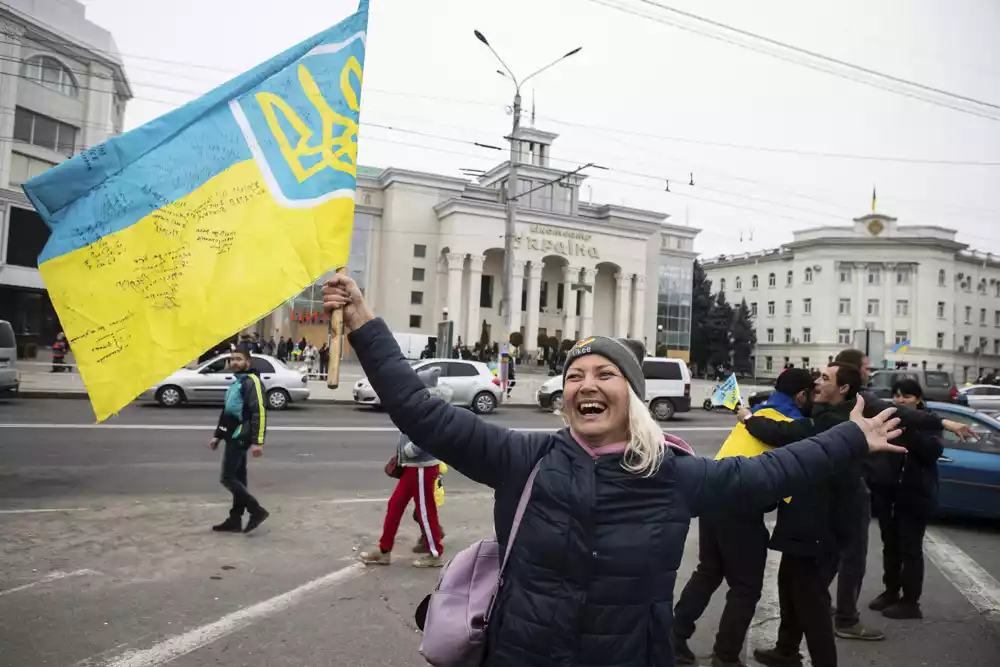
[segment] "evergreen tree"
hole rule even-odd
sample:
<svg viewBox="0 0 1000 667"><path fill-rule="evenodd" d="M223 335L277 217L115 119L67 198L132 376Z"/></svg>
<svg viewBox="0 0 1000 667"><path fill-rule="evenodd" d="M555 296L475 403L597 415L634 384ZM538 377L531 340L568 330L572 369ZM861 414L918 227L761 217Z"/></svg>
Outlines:
<svg viewBox="0 0 1000 667"><path fill-rule="evenodd" d="M707 320L707 327L704 333L707 342L708 354L708 364L710 369L729 369L731 365L731 352L730 333L734 318L734 309L726 300L724 292L719 292L712 304Z"/></svg>
<svg viewBox="0 0 1000 667"><path fill-rule="evenodd" d="M707 368L710 356L708 341L709 319L713 301L711 290L712 282L707 277L706 273L700 263L695 259L693 267L692 302L691 317L691 362L704 372Z"/></svg>
<svg viewBox="0 0 1000 667"><path fill-rule="evenodd" d="M750 311L745 298L736 310L731 330L733 358L733 369L735 373L751 374L753 370L751 359L756 343L756 337Z"/></svg>

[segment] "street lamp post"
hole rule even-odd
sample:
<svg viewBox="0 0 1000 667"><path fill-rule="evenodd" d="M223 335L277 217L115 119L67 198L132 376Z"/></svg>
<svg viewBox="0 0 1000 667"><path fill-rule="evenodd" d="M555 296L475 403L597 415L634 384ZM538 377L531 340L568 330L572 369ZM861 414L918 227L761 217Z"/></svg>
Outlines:
<svg viewBox="0 0 1000 667"><path fill-rule="evenodd" d="M504 259L502 281L502 293L499 307L503 323L503 337L501 349L499 374L503 387L502 395L506 396L508 372L507 366L510 362L510 336L513 324L512 291L513 280L515 225L516 217L519 155L517 137L520 126L521 100L520 89L527 81L580 51L582 47L575 48L528 76L520 82L481 32L475 29L474 34L494 55L506 71L515 86L515 94L513 104L513 118L511 134L509 138L510 144L509 170L506 191L506 215L504 241ZM504 75L503 71L497 70L500 74Z"/></svg>

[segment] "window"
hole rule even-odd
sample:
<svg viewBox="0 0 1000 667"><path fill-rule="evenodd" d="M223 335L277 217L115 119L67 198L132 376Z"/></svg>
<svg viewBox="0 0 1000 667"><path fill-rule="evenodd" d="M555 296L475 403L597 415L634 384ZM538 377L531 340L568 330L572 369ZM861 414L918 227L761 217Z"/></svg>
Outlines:
<svg viewBox="0 0 1000 667"><path fill-rule="evenodd" d="M543 308L544 309L548 307L548 281L541 281L540 285L539 312L543 312Z"/></svg>
<svg viewBox="0 0 1000 667"><path fill-rule="evenodd" d="M852 270L848 268L842 268L839 273L839 277L840 283L844 284L848 284L852 282Z"/></svg>
<svg viewBox="0 0 1000 667"><path fill-rule="evenodd" d="M260 375L269 374L273 374L275 371L274 366L267 360L256 356L251 357L251 369Z"/></svg>
<svg viewBox="0 0 1000 667"><path fill-rule="evenodd" d="M774 273L770 273L768 277L768 286L772 288L776 287L776 276Z"/></svg>
<svg viewBox="0 0 1000 667"><path fill-rule="evenodd" d="M909 317L909 304L908 300L896 300L896 316L903 317Z"/></svg>
<svg viewBox="0 0 1000 667"><path fill-rule="evenodd" d="M791 343L791 328L786 328L784 332L785 343Z"/></svg>
<svg viewBox="0 0 1000 667"><path fill-rule="evenodd" d="M851 315L851 300L848 298L843 298L839 300L839 304L838 313L841 315Z"/></svg>
<svg viewBox="0 0 1000 667"><path fill-rule="evenodd" d="M851 331L848 329L838 329L838 344L843 345L851 345Z"/></svg>
<svg viewBox="0 0 1000 667"><path fill-rule="evenodd" d="M987 311L984 307L980 311L980 325L982 326L986 326Z"/></svg>
<svg viewBox="0 0 1000 667"><path fill-rule="evenodd" d="M425 277L425 269L416 267L412 268L412 273L411 280L417 282L424 281Z"/></svg>
<svg viewBox="0 0 1000 667"><path fill-rule="evenodd" d="M228 365L229 357L225 356L211 363L200 370L200 374L211 374L224 373L228 372Z"/></svg>
<svg viewBox="0 0 1000 667"><path fill-rule="evenodd" d="M972 310L971 306L965 306L965 324L972 324Z"/></svg>
<svg viewBox="0 0 1000 667"><path fill-rule="evenodd" d="M11 164L10 183L13 185L20 185L49 169L57 165L55 163L20 154L16 152L11 152Z"/></svg>
<svg viewBox="0 0 1000 667"><path fill-rule="evenodd" d="M985 352L988 343L987 338L983 337L979 337L979 345L977 349L978 352L981 353Z"/></svg>
<svg viewBox="0 0 1000 667"><path fill-rule="evenodd" d="M945 302L937 302L937 316L940 320L945 318Z"/></svg>
<svg viewBox="0 0 1000 667"><path fill-rule="evenodd" d="M793 284L793 270L792 272L791 270L787 272L786 281L786 286L792 286Z"/></svg>
<svg viewBox="0 0 1000 667"><path fill-rule="evenodd" d="M493 298L494 276L490 275L481 275L480 296L480 307L485 308L493 308Z"/></svg>
<svg viewBox="0 0 1000 667"><path fill-rule="evenodd" d="M806 369L810 369L810 358L806 357L802 357L802 367Z"/></svg>
<svg viewBox="0 0 1000 667"><path fill-rule="evenodd" d="M766 357L765 358L765 370L768 371L772 371L772 366L773 362L772 357L768 356Z"/></svg>
<svg viewBox="0 0 1000 667"><path fill-rule="evenodd" d="M411 305L423 305L423 292L419 291L411 291L411 295L410 300Z"/></svg>
<svg viewBox="0 0 1000 667"><path fill-rule="evenodd" d="M806 268L804 274L804 280L806 284L811 284L813 281L813 268Z"/></svg>
<svg viewBox="0 0 1000 667"><path fill-rule="evenodd" d="M421 328L422 317L419 315L409 315L409 328Z"/></svg>
<svg viewBox="0 0 1000 667"><path fill-rule="evenodd" d="M43 115L35 113L18 106L15 111L15 124L13 137L15 141L38 146L49 149L68 156L75 155L78 128Z"/></svg>
<svg viewBox="0 0 1000 667"><path fill-rule="evenodd" d="M34 210L10 206L6 264L28 268L37 268L38 257L50 236L50 231L48 227Z"/></svg>
<svg viewBox="0 0 1000 667"><path fill-rule="evenodd" d="M1000 339L994 339L993 344L993 354L996 355L1000 355Z"/></svg>
<svg viewBox="0 0 1000 667"><path fill-rule="evenodd" d="M735 282L734 291L740 291L742 288L742 284L741 277L737 276L739 277L736 277Z"/></svg>
<svg viewBox="0 0 1000 667"><path fill-rule="evenodd" d="M910 283L910 273L908 269L900 269L896 271L896 284L901 285L905 285Z"/></svg>
<svg viewBox="0 0 1000 667"><path fill-rule="evenodd" d="M792 314L792 301L790 300L786 300L785 305L785 314L789 316Z"/></svg>
<svg viewBox="0 0 1000 667"><path fill-rule="evenodd" d="M878 316L880 311L878 299L869 299L867 303L867 312L868 316Z"/></svg>
<svg viewBox="0 0 1000 667"><path fill-rule="evenodd" d="M775 315L775 302L770 300L767 304L767 313L770 317ZM998 311L998 314L1000 314L1000 311Z"/></svg>
<svg viewBox="0 0 1000 667"><path fill-rule="evenodd" d="M996 310L994 313L994 326L996 327L1000 327L1000 310Z"/></svg>
<svg viewBox="0 0 1000 667"><path fill-rule="evenodd" d="M868 284L873 285L877 285L881 284L881 271L880 267L873 267L868 269Z"/></svg>
<svg viewBox="0 0 1000 667"><path fill-rule="evenodd" d="M982 279L978 285L977 289L979 293L985 295L987 291L987 284L985 279Z"/></svg>
<svg viewBox="0 0 1000 667"><path fill-rule="evenodd" d="M766 330L767 340L768 343L773 343L774 341L774 329L770 328Z"/></svg>
<svg viewBox="0 0 1000 667"><path fill-rule="evenodd" d="M39 55L30 58L22 64L20 76L68 96L77 97L77 86L70 70L54 57Z"/></svg>
<svg viewBox="0 0 1000 667"><path fill-rule="evenodd" d="M938 273L938 285L942 287L946 286L946 271L942 268Z"/></svg>
<svg viewBox="0 0 1000 667"><path fill-rule="evenodd" d="M453 361L444 364L446 373L448 377L477 377L480 373L473 364Z"/></svg>
<svg viewBox="0 0 1000 667"><path fill-rule="evenodd" d="M944 347L945 334L942 332L938 332L936 339L936 345L937 349L943 349Z"/></svg>
<svg viewBox="0 0 1000 667"><path fill-rule="evenodd" d="M950 431L946 430L942 431L941 436L944 441L944 446L951 449L971 451L997 453L996 446L996 437L990 427L971 414L941 410L935 412L940 417L968 425L979 439L965 441Z"/></svg>
<svg viewBox="0 0 1000 667"><path fill-rule="evenodd" d="M751 289L757 289L759 285L758 284L758 277L756 274L752 275L751 284Z"/></svg>
<svg viewBox="0 0 1000 667"><path fill-rule="evenodd" d="M557 283L557 288L556 309L562 311L564 308L564 304L565 284L561 282Z"/></svg>
<svg viewBox="0 0 1000 667"><path fill-rule="evenodd" d="M648 380L683 380L683 375L680 366L678 362L659 360L661 361L647 361L643 363L642 368L644 378Z"/></svg>
<svg viewBox="0 0 1000 667"><path fill-rule="evenodd" d="M807 327L803 327L803 334L802 343L811 343L811 328Z"/></svg>
<svg viewBox="0 0 1000 667"><path fill-rule="evenodd" d="M758 313L758 304L755 302L751 302L750 307L750 313L751 317L757 317Z"/></svg>
<svg viewBox="0 0 1000 667"><path fill-rule="evenodd" d="M908 341L908 332L903 330L896 330L894 336L894 341L897 345L904 342Z"/></svg>
<svg viewBox="0 0 1000 667"><path fill-rule="evenodd" d="M726 290L726 278L721 278L719 284L719 288L720 292L725 292Z"/></svg>
<svg viewBox="0 0 1000 667"><path fill-rule="evenodd" d="M426 245L415 244L414 247L413 256L416 258L422 258L426 257Z"/></svg>
<svg viewBox="0 0 1000 667"><path fill-rule="evenodd" d="M812 302L810 298L805 298L807 299L803 299L803 313L806 315L811 315L811 310Z"/></svg>
<svg viewBox="0 0 1000 667"><path fill-rule="evenodd" d="M967 352L971 352L971 335L967 335L963 337L963 350Z"/></svg>

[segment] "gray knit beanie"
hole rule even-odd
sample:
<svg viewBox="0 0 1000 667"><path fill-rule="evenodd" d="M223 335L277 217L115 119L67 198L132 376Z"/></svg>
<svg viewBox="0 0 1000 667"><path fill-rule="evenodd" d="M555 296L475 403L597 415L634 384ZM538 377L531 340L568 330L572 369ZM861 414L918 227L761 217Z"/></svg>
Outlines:
<svg viewBox="0 0 1000 667"><path fill-rule="evenodd" d="M597 336L580 340L568 352L563 372L564 381L571 364L580 357L591 354L595 354L605 357L617 366L631 387L641 399L645 401L645 383L639 351L644 349L642 342L628 339Z"/></svg>

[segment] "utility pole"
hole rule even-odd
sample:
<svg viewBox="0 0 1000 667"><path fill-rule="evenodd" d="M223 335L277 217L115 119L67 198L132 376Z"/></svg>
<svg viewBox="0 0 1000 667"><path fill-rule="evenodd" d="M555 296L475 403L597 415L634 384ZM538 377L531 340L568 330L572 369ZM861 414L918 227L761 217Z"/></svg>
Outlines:
<svg viewBox="0 0 1000 667"><path fill-rule="evenodd" d="M477 39L488 47L506 71L496 70L503 76L508 76L514 84L515 92L512 112L513 116L510 143L510 159L506 192L506 215L504 239L504 257L500 309L503 325L499 371L499 377L502 387L502 396L506 398L506 392L509 373L507 365L511 363L510 350L510 337L513 326L514 298L512 294L514 257L514 242L516 234L516 222L519 152L520 144L518 138L520 126L521 102L521 87L529 80L565 59L579 52L583 47L575 48L520 81L493 48L482 32L475 29L474 33Z"/></svg>

